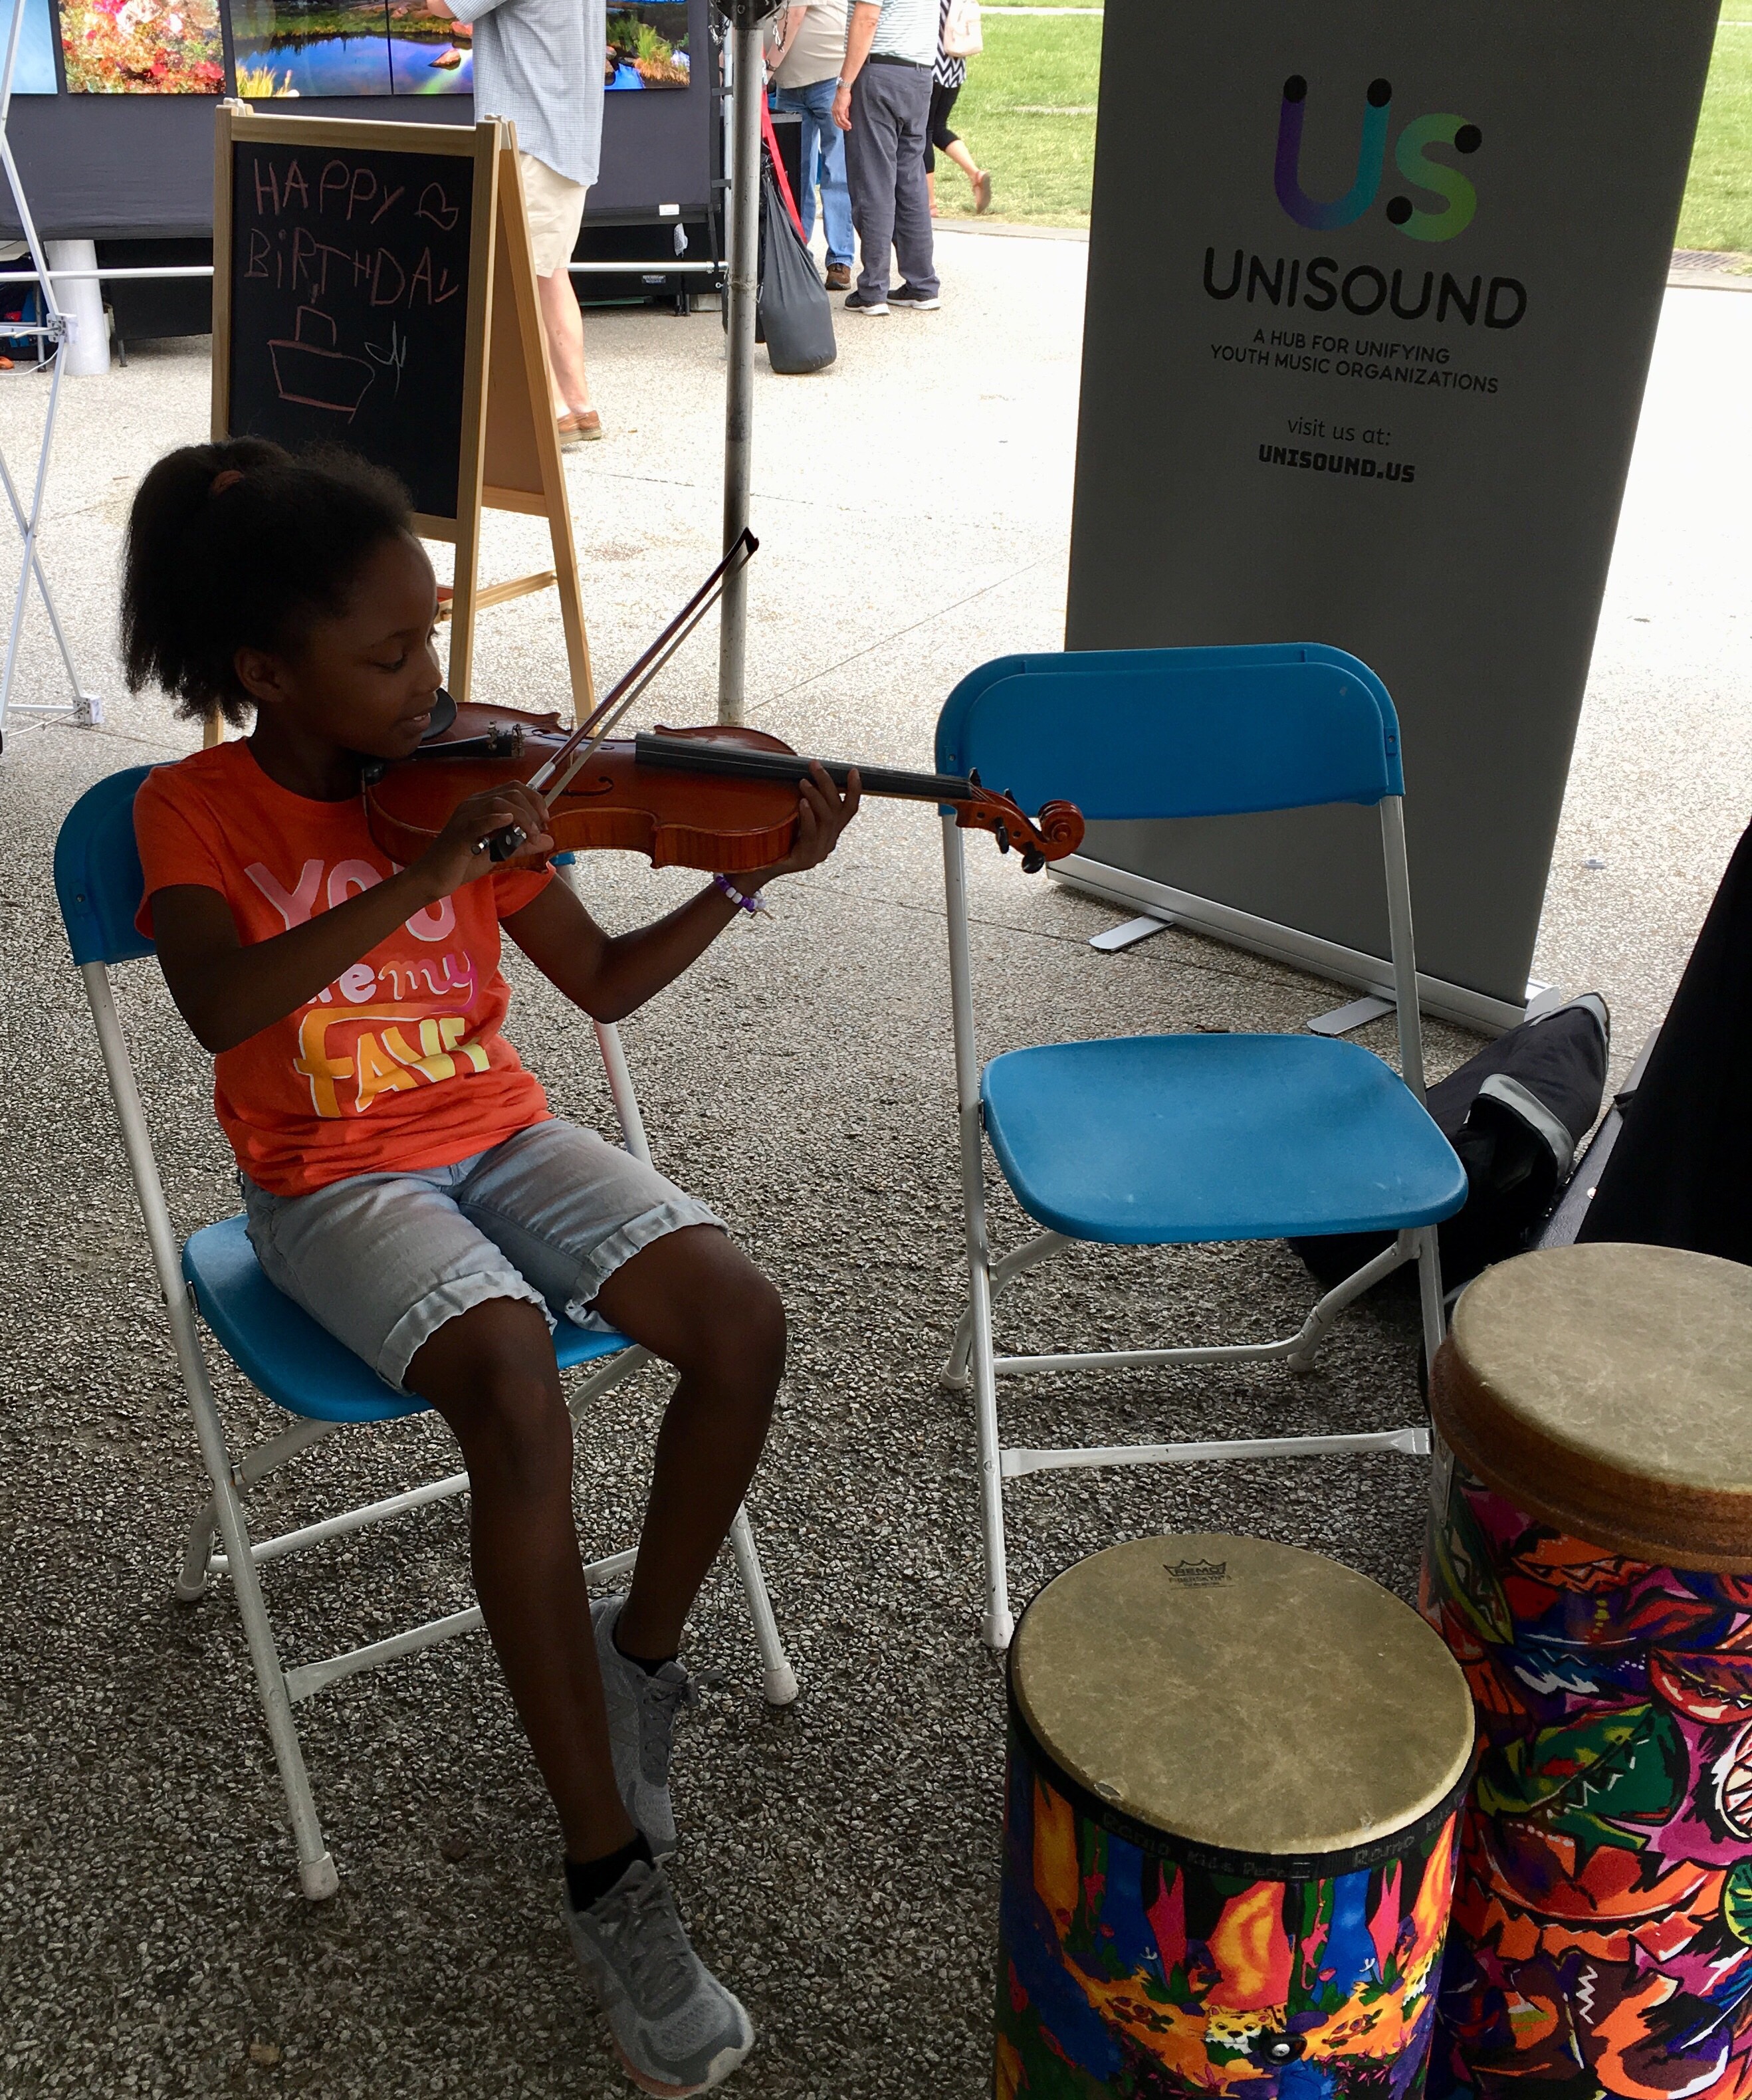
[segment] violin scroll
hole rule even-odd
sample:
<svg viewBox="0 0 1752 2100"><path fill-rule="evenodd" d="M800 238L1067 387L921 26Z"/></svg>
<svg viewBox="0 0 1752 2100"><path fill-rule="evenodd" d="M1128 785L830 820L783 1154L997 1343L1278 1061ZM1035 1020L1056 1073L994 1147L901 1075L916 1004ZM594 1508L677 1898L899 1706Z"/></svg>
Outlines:
<svg viewBox="0 0 1752 2100"><path fill-rule="evenodd" d="M1025 872L1037 872L1044 865L1075 852L1083 841L1085 821L1075 805L1065 801L1048 801L1032 820L1011 797L981 787L973 800L955 802L959 823L964 828L984 828L995 834L1001 852L1015 846L1021 853Z"/></svg>

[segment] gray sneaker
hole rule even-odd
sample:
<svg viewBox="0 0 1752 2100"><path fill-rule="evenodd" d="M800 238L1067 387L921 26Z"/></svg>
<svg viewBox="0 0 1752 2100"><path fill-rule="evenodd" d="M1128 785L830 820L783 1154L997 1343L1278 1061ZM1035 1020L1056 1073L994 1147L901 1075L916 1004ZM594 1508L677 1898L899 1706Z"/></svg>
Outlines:
<svg viewBox="0 0 1752 2100"><path fill-rule="evenodd" d="M705 1969L690 1943L664 1871L638 1860L606 1895L582 1912L576 1910L563 1889L563 1904L578 1960L595 1990L621 2062L642 2091L675 2100L716 2087L737 2067L753 2046L753 2029L744 2006Z"/></svg>
<svg viewBox="0 0 1752 2100"><path fill-rule="evenodd" d="M606 1701L609 1736L616 1785L629 1816L660 1858L674 1853L678 1842L668 1782L674 1721L679 1709L698 1702L687 1670L677 1661L667 1662L655 1673L648 1673L620 1653L612 1635L626 1599L623 1594L593 1603L592 1620Z"/></svg>

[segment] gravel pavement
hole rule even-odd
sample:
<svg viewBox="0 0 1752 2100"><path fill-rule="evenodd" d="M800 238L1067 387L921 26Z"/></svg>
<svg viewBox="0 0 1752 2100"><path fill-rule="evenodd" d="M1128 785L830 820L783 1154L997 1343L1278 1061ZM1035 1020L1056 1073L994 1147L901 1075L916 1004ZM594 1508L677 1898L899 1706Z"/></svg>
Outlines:
<svg viewBox="0 0 1752 2100"><path fill-rule="evenodd" d="M476 1635L324 1692L298 1711L314 1787L342 1885L328 1904L302 1901L236 1618L223 1584L193 1609L171 1597L181 1531L204 1493L133 1198L49 882L53 832L70 801L104 773L192 748L159 702L121 698L113 645L116 558L130 491L157 452L205 430L206 346L142 346L126 371L68 386L44 553L108 725L15 732L0 766L11 873L1 882L9 1139L0 1155L11 1308L0 1352L0 2093L608 2095L626 2090L573 1974L557 1901L558 1838L485 1641ZM705 1690L677 1749L678 1887L703 1952L750 2005L761 2040L735 2089L757 2098L974 2095L986 2090L1001 1767L1001 1670L978 1643L977 1518L969 1409L935 1382L957 1306L958 1211L936 824L927 810L873 805L830 866L779 891L769 923L731 929L698 968L624 1030L659 1163L723 1211L790 1308L792 1365L751 1507L802 1696L770 1712L728 1572L708 1584L689 1657ZM942 314L841 323L841 363L814 381L758 380L751 690L761 725L834 754L923 763L940 699L964 671L997 652L1060 641L1083 245L946 240ZM1721 377L1745 359L1752 302L1672 293L1649 419L1664 451L1637 462L1539 971L1622 1003L1621 1047L1661 1010L1749 801L1744 518L1746 403ZM711 562L722 369L717 320L617 311L588 323L607 442L568 461L598 668L610 677ZM1115 913L1021 872L976 836L970 853L986 1047L1148 1028L1294 1027L1347 993L1173 930L1114 958L1086 946ZM1383 1458L1046 1476L1010 1492L1017 1600L1092 1546L1151 1530L1233 1529L1318 1548L1409 1594L1418 1550L1422 1482L1414 1462ZM1011 1394L1011 1428L1096 1440L1394 1425L1414 1408L1415 1312L1392 1299L1349 1317L1313 1379L1271 1370L1043 1380ZM1075 1255L1019 1286L1003 1326L1018 1344L1286 1330L1308 1296L1296 1261L1271 1247ZM289 1664L468 1601L463 1509L453 1503L270 1568L267 1594ZM148 964L121 973L121 1001L182 1230L236 1207L203 1063ZM257 1526L276 1529L451 1469L443 1430L424 1418L334 1440L253 1494ZM647 1370L580 1436L576 1508L593 1549L631 1541L664 1387ZM588 1030L521 968L510 1032L564 1114L610 1122ZM486 615L483 690L535 705L563 692L553 609L528 599ZM660 910L688 881L603 854L585 868L592 905L616 928ZM693 643L651 720L708 718L715 651ZM0 380L0 439L16 472L46 389L22 374ZM540 538L526 520L492 520L488 576L539 566ZM275 1411L227 1378L221 1401L238 1445L276 1426ZM29 678L52 692L55 661L33 620ZM1429 1031L1438 1072L1472 1046L1441 1027ZM1000 1203L1000 1245L1023 1229Z"/></svg>

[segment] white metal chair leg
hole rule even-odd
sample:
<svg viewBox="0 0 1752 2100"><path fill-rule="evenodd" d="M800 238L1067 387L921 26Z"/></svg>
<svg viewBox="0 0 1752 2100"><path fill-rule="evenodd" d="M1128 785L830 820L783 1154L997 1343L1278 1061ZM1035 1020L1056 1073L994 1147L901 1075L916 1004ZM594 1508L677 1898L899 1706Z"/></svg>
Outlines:
<svg viewBox="0 0 1752 2100"><path fill-rule="evenodd" d="M1048 1230L1036 1236L998 1261L990 1271L991 1293L994 1303L1016 1278L1071 1243L1066 1236ZM963 1312L954 1332L948 1358L938 1379L945 1390L964 1392L970 1388L969 1365L973 1321L971 1304Z"/></svg>
<svg viewBox="0 0 1752 2100"><path fill-rule="evenodd" d="M973 1383L979 1461L979 1488L986 1581L986 1604L981 1629L982 1639L992 1651L1003 1652L1009 1645L1014 1624L1008 1602L1001 1456L999 1437L989 1279L983 1259L977 1252L970 1260L970 1282L974 1320L972 1353Z"/></svg>
<svg viewBox="0 0 1752 2100"><path fill-rule="evenodd" d="M593 1023L615 1108L622 1127L626 1148L632 1155L647 1165L652 1163L650 1147L625 1055L616 1024L597 1021Z"/></svg>
<svg viewBox="0 0 1752 2100"><path fill-rule="evenodd" d="M179 1572L173 1592L178 1603L190 1606L203 1599L209 1586L210 1555L217 1529L215 1502L210 1498L198 1514L186 1537Z"/></svg>
<svg viewBox="0 0 1752 2100"><path fill-rule="evenodd" d="M185 1297L170 1303L170 1322L199 1437L215 1489L214 1517L225 1551L292 1824L302 1892L313 1902L331 1897L339 1886L338 1873L324 1840L292 1714L287 1687L267 1612L243 1512L231 1477L230 1462L195 1330L192 1309Z"/></svg>
<svg viewBox="0 0 1752 2100"><path fill-rule="evenodd" d="M268 1729L291 1818L303 1893L315 1901L335 1894L339 1880L321 1833L242 1512L232 1480L232 1462L218 1418L196 1329L193 1308L182 1278L177 1245L106 973L100 964L87 964L82 971L167 1312L170 1330L205 1463L214 1489L214 1520L226 1550Z"/></svg>
<svg viewBox="0 0 1752 2100"><path fill-rule="evenodd" d="M298 1420L284 1432L252 1447L232 1469L232 1484L241 1490L272 1472L302 1451L334 1434L339 1424L307 1418ZM212 1545L217 1528L215 1502L210 1498L195 1518L185 1542L182 1566L174 1593L179 1602L195 1604L205 1595L211 1572Z"/></svg>
<svg viewBox="0 0 1752 2100"><path fill-rule="evenodd" d="M1317 1352L1327 1337L1339 1312L1375 1284L1417 1255L1417 1234L1408 1230L1397 1234L1393 1244L1326 1293L1313 1309L1296 1339L1296 1346L1285 1359L1287 1368L1298 1374L1306 1374L1314 1368Z"/></svg>
<svg viewBox="0 0 1752 2100"><path fill-rule="evenodd" d="M964 852L960 833L952 813L942 815L947 917L956 1074L959 1154L969 1284L968 1308L986 1590L982 1635L987 1646L1000 1652L1008 1648L1014 1627L1009 1608L992 1330L992 1275L984 1195L983 1130L973 1014ZM1037 1242L1017 1251L1026 1255Z"/></svg>
<svg viewBox="0 0 1752 2100"><path fill-rule="evenodd" d="M745 1507L739 1507L730 1532L730 1541L762 1661L764 1695L769 1703L779 1708L793 1703L798 1696L798 1682L781 1639Z"/></svg>

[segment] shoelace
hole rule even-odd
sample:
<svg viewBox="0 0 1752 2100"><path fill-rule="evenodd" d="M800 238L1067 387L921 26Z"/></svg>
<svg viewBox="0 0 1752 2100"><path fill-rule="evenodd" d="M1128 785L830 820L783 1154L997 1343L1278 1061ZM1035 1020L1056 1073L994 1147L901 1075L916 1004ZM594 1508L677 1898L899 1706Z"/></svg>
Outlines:
<svg viewBox="0 0 1752 2100"><path fill-rule="evenodd" d="M638 1884L600 1907L598 1928L620 1954L630 1994L642 2014L660 2019L685 2001L693 1989L695 1957L673 1905L666 1876L656 1868Z"/></svg>
<svg viewBox="0 0 1752 2100"><path fill-rule="evenodd" d="M639 1688L642 1712L647 1721L650 1738L641 1745L649 1754L641 1761L646 1767L644 1777L658 1785L667 1769L677 1714L684 1707L697 1707L699 1696L690 1676L667 1682L660 1677L647 1678Z"/></svg>

